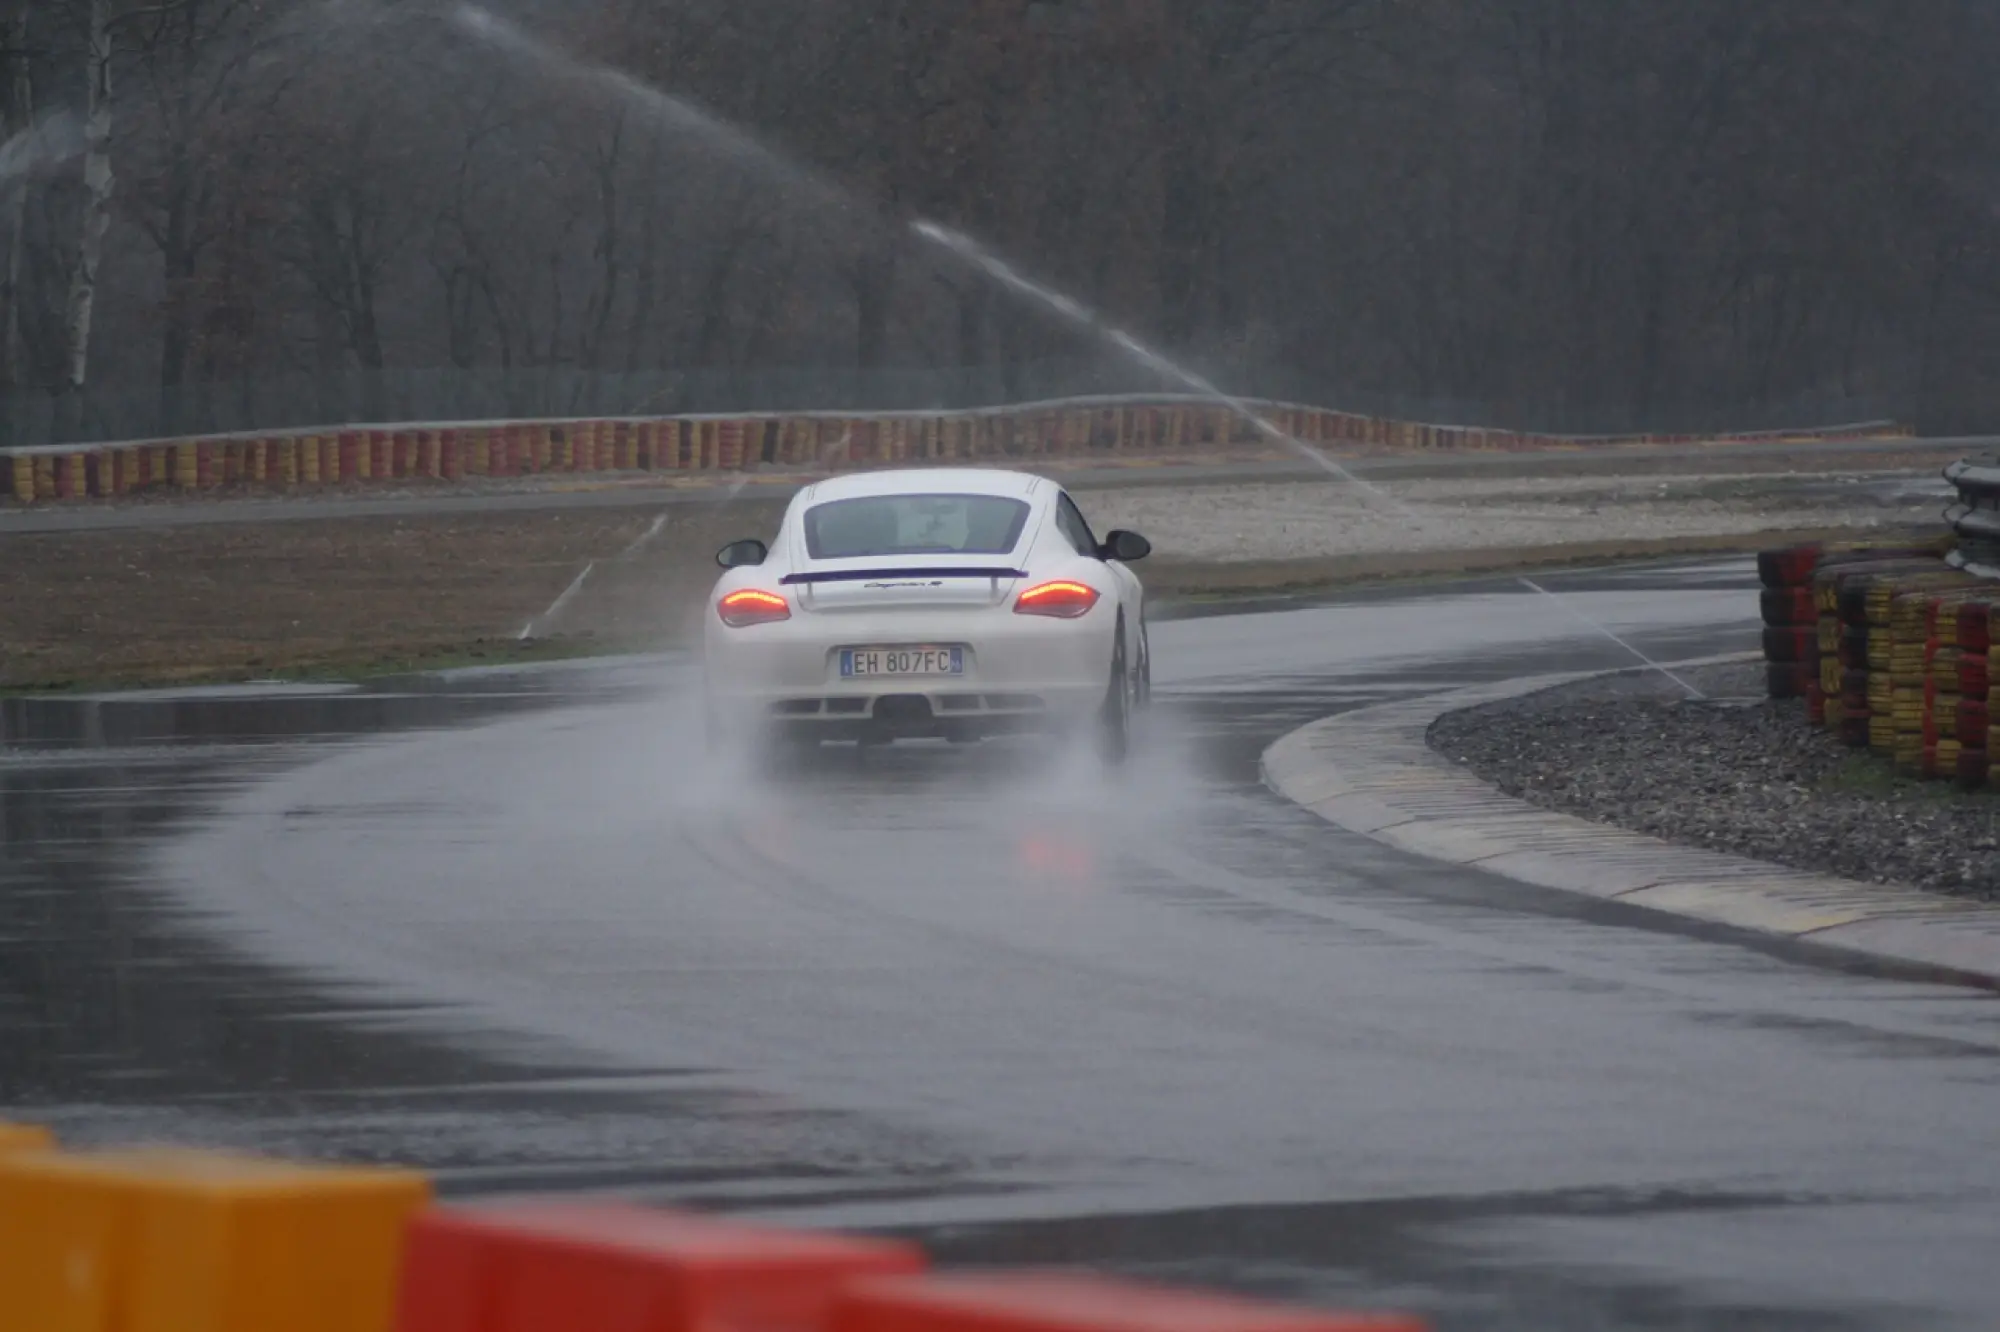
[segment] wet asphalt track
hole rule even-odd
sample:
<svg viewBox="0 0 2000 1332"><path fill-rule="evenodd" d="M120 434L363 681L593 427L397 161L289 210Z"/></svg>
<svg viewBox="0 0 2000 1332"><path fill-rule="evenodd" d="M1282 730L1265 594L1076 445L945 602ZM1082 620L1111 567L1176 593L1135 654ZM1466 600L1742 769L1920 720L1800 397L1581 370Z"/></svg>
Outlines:
<svg viewBox="0 0 2000 1332"><path fill-rule="evenodd" d="M1871 975L1414 861L1323 825L1259 789L1256 756L1290 727L1343 708L1481 679L1623 663L1555 606L1499 581L1172 622L1156 627L1163 709L1140 763L1118 783L1037 748L829 750L807 771L755 781L701 761L679 666L636 663L318 695L10 703L0 764L0 1089L14 1109L84 1138L162 1137L430 1165L453 1194L591 1188L758 1211L796 1221L916 1230L951 1262L1084 1262L1325 1302L1418 1307L1452 1328L1991 1328L2000 1300L2000 1000L1911 977ZM1659 656L1683 658L1755 646L1750 571L1738 563L1565 575L1556 584Z"/></svg>

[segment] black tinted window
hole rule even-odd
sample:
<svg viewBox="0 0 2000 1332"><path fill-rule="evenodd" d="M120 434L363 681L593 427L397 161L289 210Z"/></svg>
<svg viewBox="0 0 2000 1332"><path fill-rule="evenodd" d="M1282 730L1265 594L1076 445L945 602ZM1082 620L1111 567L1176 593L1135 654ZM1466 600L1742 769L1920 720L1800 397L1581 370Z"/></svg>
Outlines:
<svg viewBox="0 0 2000 1332"><path fill-rule="evenodd" d="M1096 556L1098 544L1087 522L1072 500L1066 495L1062 495L1058 500L1057 519L1059 528L1080 555Z"/></svg>
<svg viewBox="0 0 2000 1332"><path fill-rule="evenodd" d="M935 554L1004 555L1016 548L1031 507L1025 502L992 495L888 495L830 502L813 507L805 514L804 525L808 552L813 559L830 559Z"/></svg>

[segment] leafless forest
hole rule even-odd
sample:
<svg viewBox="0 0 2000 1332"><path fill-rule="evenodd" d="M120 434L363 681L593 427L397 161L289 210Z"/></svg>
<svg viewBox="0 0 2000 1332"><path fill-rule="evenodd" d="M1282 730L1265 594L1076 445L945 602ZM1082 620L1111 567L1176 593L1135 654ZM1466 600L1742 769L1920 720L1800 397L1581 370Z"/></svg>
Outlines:
<svg viewBox="0 0 2000 1332"><path fill-rule="evenodd" d="M1992 426L2000 416L2000 10L1973 0L547 0L494 0L493 12L532 37L498 41L480 12L392 0L3 0L7 148L0 156L5 388L12 433L194 427L259 415L468 410L475 383L513 407L690 377L800 398L911 391L994 397L1117 371L1098 343L910 236L916 217L955 226L1235 387L1513 424L1681 428L1675 422L1898 412L1934 429ZM798 171L640 89L662 89L744 128Z"/></svg>

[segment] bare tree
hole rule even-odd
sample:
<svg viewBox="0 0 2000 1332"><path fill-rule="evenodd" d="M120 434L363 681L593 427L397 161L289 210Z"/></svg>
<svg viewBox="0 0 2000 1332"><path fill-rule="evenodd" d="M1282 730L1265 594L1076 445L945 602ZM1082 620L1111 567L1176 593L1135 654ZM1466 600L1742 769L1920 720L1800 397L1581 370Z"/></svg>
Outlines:
<svg viewBox="0 0 2000 1332"><path fill-rule="evenodd" d="M16 390L27 382L23 360L22 325L22 270L27 244L27 190L16 185L6 193L7 232L4 283L0 297L5 302L4 330L0 330L0 384ZM16 0L0 24L0 56L6 72L4 101L0 101L0 140L28 132L36 117L31 40L35 34L31 24L32 6L29 0Z"/></svg>
<svg viewBox="0 0 2000 1332"><path fill-rule="evenodd" d="M86 104L83 182L87 192L66 308L65 386L71 396L80 395L88 381L92 328L105 235L111 223L111 206L116 183L112 159L113 109L113 69L118 28L144 11L120 11L112 0L85 0L83 37Z"/></svg>
<svg viewBox="0 0 2000 1332"><path fill-rule="evenodd" d="M912 240L904 224L921 215L970 231L1075 295L1247 388L1509 424L1650 425L1843 410L1842 395L1879 397L1961 427L2000 407L2000 158L1985 71L2000 54L2000 13L1976 0L1940 0L1893 15L1876 0L1696 0L1636 8L1585 0L970 0L946 7L913 0L701 0L492 1L546 32L489 45L400 0L0 0L0 115L12 130L49 111L76 112L90 124L84 168L7 195L0 382L17 395L136 375L170 408L210 380L388 384L401 371L440 371L439 412L504 383L507 410L550 410L649 376L819 365L842 400L908 366L997 391L1030 392L1038 361L1112 362L1086 335ZM800 161L797 174L633 90L630 79L660 84ZM391 408L328 392L327 415Z"/></svg>
<svg viewBox="0 0 2000 1332"><path fill-rule="evenodd" d="M226 196L256 189L254 182L229 177L273 96L273 89L255 87L250 76L259 61L279 51L285 6L257 0L181 0L133 26L134 81L144 92L145 115L133 117L150 169L138 175L133 212L161 259L164 293L161 323L160 387L169 397L187 381L202 313L199 289L202 261L228 214Z"/></svg>

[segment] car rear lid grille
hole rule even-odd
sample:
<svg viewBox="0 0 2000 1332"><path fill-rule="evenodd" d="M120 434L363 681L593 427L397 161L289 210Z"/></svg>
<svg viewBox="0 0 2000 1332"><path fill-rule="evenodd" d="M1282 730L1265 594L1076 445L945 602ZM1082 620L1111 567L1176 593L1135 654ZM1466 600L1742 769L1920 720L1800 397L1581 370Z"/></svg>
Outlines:
<svg viewBox="0 0 2000 1332"><path fill-rule="evenodd" d="M789 574L780 581L786 586L885 581L957 580L962 579L984 580L997 578L1016 579L1028 577L1026 571L1004 566L963 565L941 566L818 568Z"/></svg>
<svg viewBox="0 0 2000 1332"><path fill-rule="evenodd" d="M1027 573L1004 564L984 565L942 562L931 565L880 565L873 567L815 567L789 575L781 581L792 590L800 608L806 612L879 611L884 610L995 607L1004 603Z"/></svg>

